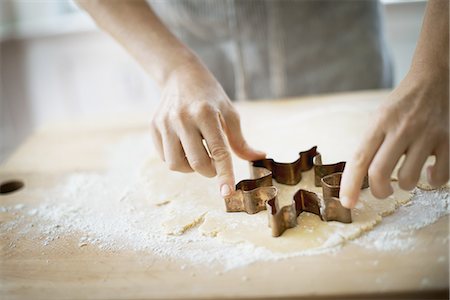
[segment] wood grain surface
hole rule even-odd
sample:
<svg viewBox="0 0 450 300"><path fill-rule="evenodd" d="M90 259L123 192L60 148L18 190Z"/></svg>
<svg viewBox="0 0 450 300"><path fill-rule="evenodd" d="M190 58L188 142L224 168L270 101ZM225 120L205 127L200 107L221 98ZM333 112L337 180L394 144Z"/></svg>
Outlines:
<svg viewBox="0 0 450 300"><path fill-rule="evenodd" d="M246 299L344 298L348 299L371 298L448 298L449 274L448 217L443 217L436 222L416 232L417 245L409 251L376 251L350 243L336 252L311 256L295 257L277 261L265 261L224 272L216 264L207 267L189 264L182 268L187 262L173 259L163 259L155 254L131 251L104 251L92 245L80 248L76 237L64 237L43 248L37 246L35 241L30 239L18 239L15 230L0 232L0 299ZM50 189L65 176L76 171L102 170L106 168L104 157L105 150L122 138L134 133L148 132L148 118L150 114L72 121L44 127L28 138L0 168L0 183L12 179L21 179L26 187L14 193L0 195L0 207L21 203L31 207L38 205L42 199L33 191ZM244 127L272 121L268 115L295 116L296 111L321 106L331 106L335 103L354 105L358 103L366 103L366 109L373 111L388 92L367 92L271 101L238 104ZM0 211L0 222L6 222L11 216ZM445 262L439 261L437 257L445 257Z"/></svg>

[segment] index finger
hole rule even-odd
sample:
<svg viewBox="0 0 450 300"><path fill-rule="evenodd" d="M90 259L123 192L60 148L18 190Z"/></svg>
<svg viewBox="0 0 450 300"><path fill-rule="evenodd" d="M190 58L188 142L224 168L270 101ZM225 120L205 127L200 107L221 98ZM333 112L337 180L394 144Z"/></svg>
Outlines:
<svg viewBox="0 0 450 300"><path fill-rule="evenodd" d="M365 176L367 175L369 167L375 155L384 139L384 132L377 126L378 121L373 123L375 124L371 126L363 138L359 146L356 150L351 160L347 162L342 176L340 190L340 201L343 206L349 208L353 208L359 198L360 190Z"/></svg>
<svg viewBox="0 0 450 300"><path fill-rule="evenodd" d="M216 114L211 114L209 118L199 126L199 128L205 140L215 166L220 188L221 197L229 196L234 190L234 177L233 168L230 150L224 134L224 131L221 124L219 114L215 113Z"/></svg>

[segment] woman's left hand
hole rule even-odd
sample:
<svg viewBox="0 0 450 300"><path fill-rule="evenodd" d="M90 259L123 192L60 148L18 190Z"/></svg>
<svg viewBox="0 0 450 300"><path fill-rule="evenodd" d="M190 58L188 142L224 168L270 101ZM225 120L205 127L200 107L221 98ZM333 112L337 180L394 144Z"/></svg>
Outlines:
<svg viewBox="0 0 450 300"><path fill-rule="evenodd" d="M435 164L427 169L428 182L433 186L439 186L447 182L449 178L449 94L448 69L439 72L425 68L413 68L405 78L379 109L370 127L356 151L353 157L347 164L344 171L341 184L340 197L342 205L349 208L353 208L358 200L363 179L368 174L370 187L374 196L378 198L385 198L392 194L391 175L401 157L405 155L403 163L398 172L398 182L401 189L410 190L415 187L419 179L423 167L429 155L434 155L436 159Z"/></svg>

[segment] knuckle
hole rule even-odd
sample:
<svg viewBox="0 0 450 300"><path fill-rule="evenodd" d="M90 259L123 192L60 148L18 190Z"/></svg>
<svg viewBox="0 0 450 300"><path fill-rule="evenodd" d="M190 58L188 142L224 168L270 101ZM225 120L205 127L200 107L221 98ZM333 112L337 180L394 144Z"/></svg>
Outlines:
<svg viewBox="0 0 450 300"><path fill-rule="evenodd" d="M162 132L166 133L170 132L173 127L174 129L174 121L175 121L177 117L172 114L167 114L161 121L161 128L160 126Z"/></svg>
<svg viewBox="0 0 450 300"><path fill-rule="evenodd" d="M404 121L403 121L399 123L397 132L400 137L404 138L411 139L417 136L419 132L424 125L419 119L411 117L406 117Z"/></svg>
<svg viewBox="0 0 450 300"><path fill-rule="evenodd" d="M235 145L235 148L242 150L244 150L249 147L248 143L244 139L240 139L240 141L239 139Z"/></svg>
<svg viewBox="0 0 450 300"><path fill-rule="evenodd" d="M363 167L367 165L368 159L367 154L363 151L360 149L354 153L352 161L355 166L358 167Z"/></svg>
<svg viewBox="0 0 450 300"><path fill-rule="evenodd" d="M167 128L169 127L169 123L167 121L167 117L165 116L160 116L156 118L152 121L154 128L160 132L163 133L167 132Z"/></svg>
<svg viewBox="0 0 450 300"><path fill-rule="evenodd" d="M190 111L189 106L185 105L177 105L171 109L172 116L176 118L180 118L182 116L188 116L190 115Z"/></svg>
<svg viewBox="0 0 450 300"><path fill-rule="evenodd" d="M231 155L229 151L226 147L222 146L215 146L210 149L211 155L214 161L223 161L227 160L231 158Z"/></svg>
<svg viewBox="0 0 450 300"><path fill-rule="evenodd" d="M227 110L226 115L230 120L231 121L235 123L240 124L240 116L236 109L233 107L232 107Z"/></svg>
<svg viewBox="0 0 450 300"><path fill-rule="evenodd" d="M191 120L191 116L189 111L188 110L188 109L183 108L181 109L180 109L175 117L175 120L182 123L183 124L185 124Z"/></svg>
<svg viewBox="0 0 450 300"><path fill-rule="evenodd" d="M374 121L377 126L378 127L382 128L385 130L392 124L393 120L398 119L397 114L398 116L398 112L391 105L387 104L382 104L378 109L374 117Z"/></svg>
<svg viewBox="0 0 450 300"><path fill-rule="evenodd" d="M164 119L166 126L170 124L172 124L179 121L180 119L180 115L179 110L174 110L170 112L169 112Z"/></svg>
<svg viewBox="0 0 450 300"><path fill-rule="evenodd" d="M202 101L197 104L193 106L193 115L197 117L204 118L209 116L212 114L216 113L215 108L214 110L213 106L206 102L205 102Z"/></svg>
<svg viewBox="0 0 450 300"><path fill-rule="evenodd" d="M233 178L233 174L232 171L226 170L221 170L218 174L219 181L221 181L225 182L230 181L231 178Z"/></svg>

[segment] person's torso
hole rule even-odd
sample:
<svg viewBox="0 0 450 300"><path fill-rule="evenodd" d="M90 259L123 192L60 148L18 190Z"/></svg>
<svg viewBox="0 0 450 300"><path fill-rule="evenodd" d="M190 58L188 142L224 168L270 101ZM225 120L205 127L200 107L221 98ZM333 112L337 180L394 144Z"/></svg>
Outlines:
<svg viewBox="0 0 450 300"><path fill-rule="evenodd" d="M384 42L379 2L375 1L343 0L338 1L326 0L229 0L219 1L197 0L171 0L165 1L149 0L151 6L169 28L173 32L199 56L217 78L232 99L276 98L311 94L390 87L392 83L390 63Z"/></svg>

